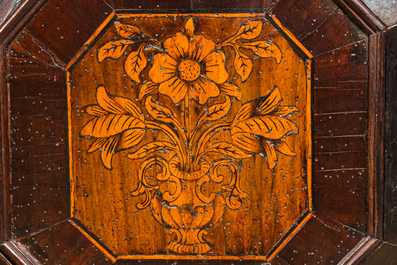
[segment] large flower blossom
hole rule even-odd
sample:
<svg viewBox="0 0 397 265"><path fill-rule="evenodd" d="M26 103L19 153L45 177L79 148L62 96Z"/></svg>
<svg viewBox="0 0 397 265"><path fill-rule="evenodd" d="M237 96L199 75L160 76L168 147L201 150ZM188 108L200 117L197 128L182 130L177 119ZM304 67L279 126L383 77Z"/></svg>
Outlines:
<svg viewBox="0 0 397 265"><path fill-rule="evenodd" d="M178 32L177 34L169 38L164 43L164 47L167 53L160 53L155 55L153 65L149 72L149 76L153 82L159 84L159 92L170 97L174 103L179 103L187 94L189 98L197 101L201 104L205 104L210 97L217 97L220 92L218 86L226 81L229 76L225 68L225 56L223 52L219 51L215 51L215 43L212 41L200 35L194 35L189 38L182 32Z"/></svg>

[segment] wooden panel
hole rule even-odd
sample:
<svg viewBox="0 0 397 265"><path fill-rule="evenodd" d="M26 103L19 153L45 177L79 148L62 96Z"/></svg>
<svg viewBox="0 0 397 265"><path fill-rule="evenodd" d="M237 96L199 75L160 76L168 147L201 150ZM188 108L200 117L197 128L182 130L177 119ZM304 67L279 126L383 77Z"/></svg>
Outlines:
<svg viewBox="0 0 397 265"><path fill-rule="evenodd" d="M290 43L260 15L199 15L192 18L185 15L153 15L119 15L121 22L116 21L70 70L70 131L72 216L111 252L120 259L137 258L169 257L162 254L206 254L211 259L266 259L266 255L277 242L294 228L293 224L310 206L310 165L310 97L310 63L307 58L301 58ZM132 30L160 38L152 44L160 53L150 55L150 50L143 54L144 41L127 51L127 61L122 57L127 48ZM208 227L207 242L193 234L186 237L184 233L207 232L203 227L191 224L194 210L200 210L209 207ZM140 53L141 60L152 58L134 73L128 64ZM164 179L159 175L144 179L146 174L153 175L151 168L168 172ZM227 169L232 173L232 187L221 190L221 181L231 181ZM184 245L171 237L170 232L187 241ZM291 106L285 108L286 113L273 114L279 106ZM243 50L250 50L249 43L253 43L257 58L251 58L254 54ZM273 146L280 144L286 148L277 155ZM129 112L115 110L129 103ZM103 204L110 206L108 212L98 211ZM217 170L229 179L216 178ZM192 36L194 30L196 34L189 44L186 34ZM244 34L246 29L249 35L242 38L232 34ZM171 77L163 77L164 70L169 70ZM240 139L250 140L254 145L249 146ZM200 44L197 56L194 49L196 42ZM145 198L142 193L147 193L147 204L140 204ZM174 200L167 192L178 192ZM180 258L196 259L196 256L176 256ZM264 112L273 120L264 121ZM282 140L287 142L293 151L287 149ZM217 74L212 74L211 67L216 67ZM209 82L207 78L213 78L217 84ZM96 117L96 110L105 112ZM134 228L140 224L139 235ZM154 217L146 210L149 205ZM299 111L299 117L289 115ZM179 85L172 89L173 80ZM115 100L114 106L105 105ZM174 40L178 43L175 47L171 45ZM133 124L124 128L121 124ZM127 132L134 136L129 140ZM208 63L214 55L213 64ZM236 50L236 45L245 46ZM172 63L165 67L166 60Z"/></svg>
<svg viewBox="0 0 397 265"><path fill-rule="evenodd" d="M397 67L396 63L397 59L397 51L395 45L397 42L397 28L395 27L389 30L387 36L387 78L386 89L387 110L386 139L385 182L386 195L385 212L385 239L390 242L397 243L397 231L396 227L397 213L397 180L396 176L397 174L396 170L397 156L396 149L397 151L397 135L396 131L397 125L397 103L394 99L396 95L396 83Z"/></svg>
<svg viewBox="0 0 397 265"><path fill-rule="evenodd" d="M65 145L66 137L65 102L64 98L65 92L65 75L49 52L30 33L22 32L9 49L10 54L8 58L9 68L9 77L8 81L10 92L11 107L10 111L11 147L11 174L13 203L11 209L12 213L13 237L22 237L39 229L43 229L54 223L64 220L67 216L67 200L68 194L66 174L66 154Z"/></svg>
<svg viewBox="0 0 397 265"><path fill-rule="evenodd" d="M67 221L64 221L36 234L23 239L21 242L28 247L33 255L43 264L98 264L112 264L112 262L100 251L83 235Z"/></svg>
<svg viewBox="0 0 397 265"><path fill-rule="evenodd" d="M66 65L83 46L87 40L91 37L104 20L112 14L112 9L103 1L99 1L94 4L90 1L86 0L83 1L79 0L64 1L60 0L50 0L35 18L26 29L36 37L54 56L57 62L62 65Z"/></svg>
<svg viewBox="0 0 397 265"><path fill-rule="evenodd" d="M349 169L345 170L330 170L316 173L314 195L316 215L323 220L328 223L336 220L337 221L364 233L366 230L366 211L362 210L366 208L366 181L368 177L368 173L366 169Z"/></svg>
<svg viewBox="0 0 397 265"><path fill-rule="evenodd" d="M298 40L302 40L315 31L338 9L337 5L331 0L317 0L309 1L287 0L280 0L278 1L274 1L271 7L271 11L281 22L282 20L284 26L287 27ZM292 10L294 14L293 16L290 15Z"/></svg>
<svg viewBox="0 0 397 265"><path fill-rule="evenodd" d="M111 0L94 2L76 1L50 1L13 45L10 57L11 113L12 181L14 238L27 236L26 243L43 264L109 264L114 257L102 255L103 242L94 247L84 237L107 240L116 234L120 243L113 249L109 246L105 252L113 252L117 248L129 248L122 245L125 239L121 235L134 226L119 215L109 219L87 214L75 222L82 226L103 219L110 223L109 227L97 226L100 236L96 237L92 229L85 227L84 236L69 224L61 227L66 230L59 234L51 226L67 217L67 180L65 118L65 74L58 68L64 68L114 9L122 9L121 13L126 13L125 9L158 11L210 12L269 9L315 56L314 97L316 170L314 200L316 218L309 221L272 262L272 264L323 264L336 263L353 248L362 234L353 235L353 231L365 232L372 224L372 205L366 205L367 194L371 196L376 193L366 193L366 184L370 174L372 182L382 171L376 171L377 165L367 164L367 156L381 156L383 145L375 146L369 154L366 147L369 137L371 146L383 141L372 142L373 136L382 130L371 131L368 138L368 127L377 128L368 118L377 116L383 102L378 102L376 82L380 83L382 77L371 74L382 64L377 60L382 40L373 35L370 42L367 35L351 21L363 24L359 17L367 14L349 14L342 12L339 7L351 7L355 1L346 1L316 0L213 1L201 0L183 1L137 1ZM223 241L227 253L236 257L240 254L267 252L292 224L292 220L301 210L282 201L283 197L296 198L299 189L307 190L307 182L303 177L291 183L288 177L279 180L262 175L267 169L266 161L259 157L241 163L242 189L249 193L239 213L226 211L218 225L225 229L208 228L207 240L211 242ZM95 91L101 83L107 88L118 85L107 91L112 95L131 98L139 105L139 90L142 86L128 79L122 65L126 57L136 48L130 46L118 67L116 60L107 59L101 63L112 76L128 80L124 83L114 81L89 67L78 70L86 80L96 83L92 88L77 88L85 92L84 99L75 105L75 119L84 119L80 128L89 121L88 115L77 111L87 104L96 104ZM113 208L116 214L123 211L134 218L143 213L135 208L137 198L131 195L137 184L136 180L124 185L102 166L99 151L89 155L85 153L92 141L79 137L76 129L76 141L87 142L77 153L79 168L87 168L95 160L98 180L108 186L101 194L109 205L114 204L123 208ZM385 237L395 243L395 206L394 133L394 101L388 101L389 111L386 175ZM142 237L140 246L161 254L171 237L150 215L140 221L160 235L152 238L149 233ZM183 31L183 20L179 15L176 20L146 28L141 21L139 25L145 33L159 31L155 39L162 42L176 32ZM269 93L274 85L278 85L285 103L295 105L294 98L285 97L286 91L268 77L260 81L269 86L247 97L243 91L241 101L234 99L232 104L237 105ZM388 1L364 1L388 25L394 24L394 9L387 9ZM394 34L392 29L389 39L389 94L394 95ZM93 200L93 191L84 180L90 173L78 176L76 190L84 201ZM386 250L364 264L386 264L393 261L379 257L395 251L387 245ZM240 87L254 87L261 82L240 82L237 71L232 69L235 79L228 80ZM114 155L113 166L132 167L126 162L120 162L122 155L126 156L136 150L130 150ZM263 73L276 74L267 68L255 71L262 59L255 57L252 78ZM7 121L6 87L2 83L2 119ZM195 21L196 34L208 34L210 25ZM180 104L171 110L178 118L183 120L184 104ZM172 100L163 100L161 93L154 93L154 103L164 102L166 106L172 106ZM99 40L92 48L98 50L102 44L118 35L107 32L108 39ZM142 72L141 80L149 75L149 69L156 60L154 56L149 58L147 69ZM271 204L257 206L255 202L266 193ZM84 241L82 250L72 248L72 239ZM292 134L285 139L294 149L299 145ZM157 250L144 243L153 239L161 242ZM225 38L229 29L237 31L239 23L220 30ZM137 24L134 19L121 15L118 21ZM128 201L117 200L116 195L122 188ZM272 236L264 233L273 222L277 225ZM224 102L224 96L207 101L212 105ZM91 56L96 60L96 50L83 54L88 62ZM146 135L147 141L168 139L158 134L152 138ZM3 211L7 211L8 197L3 193ZM235 51L231 48L225 52L227 58L233 58ZM257 239L258 232L266 235L267 241ZM175 32L161 31L160 27L173 28ZM33 58L31 66L21 66L29 63L26 56ZM9 179L3 177L3 186L8 187ZM3 137L3 145L7 151L8 139ZM369 32L377 28L372 26L362 27ZM30 235L44 228L37 238ZM247 212L255 217L245 222ZM235 114L239 107L233 107L229 115ZM279 164L291 161L280 157ZM106 228L110 237L101 236ZM234 64L231 60L227 60L227 68ZM285 67L289 66L292 59L288 57ZM298 121L300 114L289 117ZM158 260L145 263L163 264ZM278 37L268 33L267 39ZM367 59L370 44L371 60ZM301 209L308 208L301 200ZM191 263L179 260L178 265ZM199 108L195 107L191 114L196 114ZM372 105L368 113L368 98ZM2 163L7 164L6 152ZM381 230L382 223L377 223L377 229ZM146 49L145 56L154 50ZM284 85L289 86L287 81L279 81ZM2 176L8 176L7 167ZM72 255L65 254L64 250L71 251ZM213 261L209 264L226 264ZM291 185L298 190L288 190ZM226 136L222 135L218 139L225 140ZM380 40L379 47L373 44ZM373 214L383 216L380 211ZM368 225L365 218L370 215ZM129 171L124 180L131 176ZM300 96L297 105L303 101ZM268 210L269 214L260 216ZM189 212L189 206L183 210Z"/></svg>
<svg viewBox="0 0 397 265"><path fill-rule="evenodd" d="M363 235L334 222L331 226L326 224L318 218L312 218L299 232L295 237L291 239L290 243L285 246L278 256L287 264L301 264L301 260L308 264L335 264L341 259L359 242Z"/></svg>

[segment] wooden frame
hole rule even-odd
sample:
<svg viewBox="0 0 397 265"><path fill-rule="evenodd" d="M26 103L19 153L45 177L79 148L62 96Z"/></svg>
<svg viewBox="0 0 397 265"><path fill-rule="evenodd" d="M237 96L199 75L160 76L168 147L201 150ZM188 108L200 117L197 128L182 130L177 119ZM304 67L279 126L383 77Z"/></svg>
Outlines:
<svg viewBox="0 0 397 265"><path fill-rule="evenodd" d="M395 194L390 191L390 184L385 179L390 178L395 171L392 164L385 159L385 147L392 158L396 156L391 144L385 140L396 136L385 127L389 121L386 116L386 110L393 125L393 103L386 104L386 93L391 93L393 77L387 77L387 71L392 71L392 58L387 58L385 52L387 47L386 37L394 32L365 5L359 0L312 1L264 1L260 3L253 1L247 1L243 3L234 2L188 1L184 4L171 1L160 3L153 1L139 3L114 0L107 3L99 3L90 12L86 7L89 1L82 1L81 7L72 5L73 0L64 5L59 1L25 1L9 13L8 21L0 26L0 52L1 125L2 165L0 187L2 191L1 203L2 207L1 230L1 252L15 264L34 264L47 260L51 263L56 263L63 259L76 262L108 261L103 254L94 254L88 250L79 251L71 247L74 242L66 240L64 248L74 255L74 259L62 255L53 247L48 254L42 246L49 244L48 237L54 237L57 226L70 232L58 235L78 238L86 250L91 245L72 225L64 213L44 221L47 225L41 226L39 222L27 224L27 234L21 230L13 234L12 219L15 213L14 196L15 182L11 182L13 169L9 166L15 158L10 156L10 151L19 145L13 141L12 130L17 129L12 119L15 96L9 95L13 88L8 74L11 69L9 61L10 46L22 29L33 35L41 46L49 48L53 62L60 71L65 71L69 63L96 29L111 12L122 13L127 9L136 12L212 12L238 12L242 11L259 12L264 9L269 10L296 38L305 40L303 44L315 57L314 82L321 82L324 74L322 67L346 83L360 80L353 77L356 70L364 77L368 74L366 94L366 100L355 103L357 109L344 107L340 109L329 105L320 106L315 103L326 99L318 92L314 94L315 124L315 135L320 135L316 129L329 130L331 134L324 133L318 138L321 143L315 144L314 154L317 159L315 167L314 215L287 244L281 252L272 260L272 264L299 264L306 261L335 262L342 264L359 264L385 240L396 243L397 239L391 229L392 225L387 201L396 200ZM360 203L360 209L342 209L348 205L343 202L343 196L333 201L324 199L324 196L337 196L338 191L334 191L342 184L341 180L331 180L327 174L346 180L343 159L351 156L345 151L340 158L329 158L337 156L339 149L321 153L320 148L331 138L335 141L335 145L340 143L347 144L353 139L361 144L367 143L365 150L357 150L357 156L368 154L368 159L364 164L363 159L352 162L350 169L364 174L361 180L355 183L360 198L354 203ZM45 33L40 33L40 27L56 8L65 8L68 4L74 19L79 20L77 9L102 15L96 17L87 15L91 22L79 34L80 38L73 47L66 51L64 45L52 42ZM361 51L368 68L357 61L347 61L345 65L331 62L339 59L343 61L347 53L356 53ZM350 129L357 129L359 137L354 137L355 134L338 134L334 127L343 132L343 126L350 126L345 120L361 118L365 120L351 125ZM350 32L326 32L326 26L332 27L332 21L342 20L342 28ZM71 41L79 29L74 25L70 25L71 36L65 35L65 42ZM329 116L339 120L340 125L323 121ZM60 38L62 34L57 32L54 25L51 38ZM62 125L57 133L62 136L66 136L66 127ZM327 169L323 161L328 158L333 163L331 168ZM315 22L306 19L307 11L317 18ZM354 44L368 43L360 50L355 50ZM335 138L347 136L347 142L336 142ZM320 89L332 81L325 81L320 85L313 84ZM338 101L342 100L333 91L327 90ZM321 252L312 256L306 254L317 249ZM290 10L298 10L295 17L291 18ZM299 18L305 21L304 27L298 25ZM328 243L319 244L324 237L329 239ZM327 38L327 34L337 34L334 39ZM345 70L331 70L346 67L347 75L343 76ZM340 56L332 54L332 52L341 52ZM63 174L59 173L56 177L61 179ZM363 104L368 99L368 105ZM327 8L328 12L322 11Z"/></svg>

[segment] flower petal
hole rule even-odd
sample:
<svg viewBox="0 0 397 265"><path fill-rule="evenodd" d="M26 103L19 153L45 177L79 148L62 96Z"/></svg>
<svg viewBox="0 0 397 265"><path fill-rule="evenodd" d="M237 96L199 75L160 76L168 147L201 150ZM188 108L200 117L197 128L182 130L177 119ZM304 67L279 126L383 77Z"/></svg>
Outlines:
<svg viewBox="0 0 397 265"><path fill-rule="evenodd" d="M181 101L185 96L187 92L189 87L185 82L181 80L177 77L174 77L166 81L159 85L159 92L170 97L174 103L177 103Z"/></svg>
<svg viewBox="0 0 397 265"><path fill-rule="evenodd" d="M187 57L188 55L189 43L188 39L184 33L180 32L179 32L174 35L174 36L167 39L164 43L164 47L169 55L178 62L182 57L182 59Z"/></svg>
<svg viewBox="0 0 397 265"><path fill-rule="evenodd" d="M149 76L151 80L155 83L161 83L167 80L176 75L176 72L177 62L167 54L160 53L155 55L154 56L154 62L152 67L149 72Z"/></svg>
<svg viewBox="0 0 397 265"><path fill-rule="evenodd" d="M189 58L191 58L199 62L202 62L207 55L212 51L215 49L215 44L213 41L206 38L200 35L193 35L189 42Z"/></svg>
<svg viewBox="0 0 397 265"><path fill-rule="evenodd" d="M225 68L225 64L226 58L223 52L220 52L216 51L211 53L204 59L205 65L205 75L213 81L218 84L220 84L224 83L228 79L229 75Z"/></svg>
<svg viewBox="0 0 397 265"><path fill-rule="evenodd" d="M201 77L195 81L191 83L191 86L189 90L189 97L197 101L198 98L199 105L200 104L205 104L210 97L216 97L220 94L220 90L216 84L210 80L204 77Z"/></svg>

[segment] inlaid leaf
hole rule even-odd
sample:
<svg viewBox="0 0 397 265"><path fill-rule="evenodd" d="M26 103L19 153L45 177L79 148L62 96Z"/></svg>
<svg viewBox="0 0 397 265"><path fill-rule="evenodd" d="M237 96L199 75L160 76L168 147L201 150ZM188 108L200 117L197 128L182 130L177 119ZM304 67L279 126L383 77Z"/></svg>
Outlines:
<svg viewBox="0 0 397 265"><path fill-rule="evenodd" d="M95 116L100 116L109 114L108 112L99 106L97 105L87 105L89 106L85 106L82 110L82 112L84 112L90 115Z"/></svg>
<svg viewBox="0 0 397 265"><path fill-rule="evenodd" d="M255 112L256 108L260 102L260 98L256 98L258 99L253 100L242 105L236 114L231 126L233 128L238 122L243 121L249 118Z"/></svg>
<svg viewBox="0 0 397 265"><path fill-rule="evenodd" d="M110 137L118 134L129 129L138 128L142 129L145 128L145 124L137 118L129 115L110 114L105 116L100 116L89 121L83 128L80 133L81 136L89 136L98 138L105 137Z"/></svg>
<svg viewBox="0 0 397 265"><path fill-rule="evenodd" d="M205 151L206 153L213 152L225 155L231 157L235 159L245 159L250 157L253 155L247 153L227 142L220 142L210 145Z"/></svg>
<svg viewBox="0 0 397 265"><path fill-rule="evenodd" d="M251 50L255 53L254 54L262 58L274 58L278 64L279 62L280 64L282 57L282 53L279 47L275 44L271 42L265 41L257 41L255 42L239 43L238 45L242 48Z"/></svg>
<svg viewBox="0 0 397 265"><path fill-rule="evenodd" d="M107 138L97 138L90 147L87 151L89 153L90 153L94 152L103 146L107 140Z"/></svg>
<svg viewBox="0 0 397 265"><path fill-rule="evenodd" d="M148 112L154 119L167 123L172 123L176 120L171 110L164 106L158 104L152 101L152 96L149 96L146 100L145 106Z"/></svg>
<svg viewBox="0 0 397 265"><path fill-rule="evenodd" d="M125 39L131 38L137 35L142 33L140 29L137 26L128 24L124 24L119 22L115 22L114 25L115 30L119 36Z"/></svg>
<svg viewBox="0 0 397 265"><path fill-rule="evenodd" d="M251 59L247 56L239 52L237 52L234 60L234 64L236 69L236 71L241 78L243 82L247 80L252 71L253 66L252 63Z"/></svg>
<svg viewBox="0 0 397 265"><path fill-rule="evenodd" d="M101 155L101 159L105 167L110 170L111 168L112 170L112 166L111 164L113 155L115 152L116 147L119 139L119 136L114 136L109 138L108 138L105 143L102 147Z"/></svg>
<svg viewBox="0 0 397 265"><path fill-rule="evenodd" d="M229 96L232 96L238 99L239 100L241 100L241 92L239 87L231 83L224 83L220 85L219 86L220 90L221 88L221 92Z"/></svg>
<svg viewBox="0 0 397 265"><path fill-rule="evenodd" d="M145 43L141 45L137 51L134 51L129 54L125 62L124 66L126 74L134 81L138 83L140 83L140 78L139 76L142 71L147 65L147 60L143 51L146 44L147 43Z"/></svg>
<svg viewBox="0 0 397 265"><path fill-rule="evenodd" d="M133 42L122 40L118 40L116 41L111 41L107 43L100 48L98 52L98 61L101 63L103 60L107 58L118 59L122 56L129 45L133 43Z"/></svg>
<svg viewBox="0 0 397 265"><path fill-rule="evenodd" d="M290 156L296 156L296 153L291 150L287 143L281 140L275 140L274 142L274 146L276 150L285 155Z"/></svg>
<svg viewBox="0 0 397 265"><path fill-rule="evenodd" d="M164 141L161 141L157 142L153 142L146 144L138 149L137 151L133 153L128 155L128 159L129 158L134 160L135 159L143 158L151 154L160 150L169 149L174 149L172 143Z"/></svg>
<svg viewBox="0 0 397 265"><path fill-rule="evenodd" d="M225 97L225 102L218 104L212 105L209 109L208 107L208 112L202 116L201 117L198 122L199 125L203 124L206 121L215 121L220 119L226 116L230 110L231 106L231 101L229 97Z"/></svg>
<svg viewBox="0 0 397 265"><path fill-rule="evenodd" d="M259 36L262 30L263 24L263 22L261 21L251 21L244 23L240 28L236 34L236 36L239 36L239 38L246 39L254 39Z"/></svg>
<svg viewBox="0 0 397 265"><path fill-rule="evenodd" d="M243 132L250 133L262 136L269 139L281 139L282 137L298 133L298 129L296 125L291 121L285 118L276 116L256 116L258 117L253 117L238 123L233 127L231 131L232 135L235 133Z"/></svg>
<svg viewBox="0 0 397 265"><path fill-rule="evenodd" d="M141 87L139 95L139 100L142 100L144 96L150 94L156 90L157 90L159 85L154 83L155 82L149 81L148 81Z"/></svg>
<svg viewBox="0 0 397 265"><path fill-rule="evenodd" d="M194 32L194 25L193 18L189 18L187 22L185 24L185 31L186 35L190 37L191 36L193 36Z"/></svg>
<svg viewBox="0 0 397 265"><path fill-rule="evenodd" d="M232 134L232 139L234 144L241 149L246 151L249 152L259 153L263 151L263 147L261 143L254 134L247 133L243 132L239 132L241 133L236 133Z"/></svg>
<svg viewBox="0 0 397 265"><path fill-rule="evenodd" d="M137 145L142 141L145 135L145 130L140 128L137 128L133 129L125 130L121 136L117 149L119 150L123 150L128 149Z"/></svg>
<svg viewBox="0 0 397 265"><path fill-rule="evenodd" d="M110 113L119 114L128 114L132 115L137 118L144 119L140 116L142 116L142 111L133 101L129 99L124 97L116 96L109 95L106 91L104 86L99 86L97 90L97 101L99 105L91 108L91 110L89 105L84 110L92 112L99 114L106 113L106 114ZM99 116L98 114L94 116Z"/></svg>
<svg viewBox="0 0 397 265"><path fill-rule="evenodd" d="M277 165L278 161L277 158L277 154L273 145L267 141L263 139L262 143L264 148L265 154L265 159L268 165L269 170L270 169L272 169Z"/></svg>
<svg viewBox="0 0 397 265"><path fill-rule="evenodd" d="M267 96L260 98L260 102L257 107L257 113L261 115L265 115L273 111L273 110L279 106L282 100L281 93L278 87L276 86Z"/></svg>
<svg viewBox="0 0 397 265"><path fill-rule="evenodd" d="M255 115L265 115L270 113L276 109L280 104L282 100L280 90L276 86L267 96L261 97L248 102L242 105L238 111L232 123L232 128L239 122L247 119Z"/></svg>
<svg viewBox="0 0 397 265"><path fill-rule="evenodd" d="M103 109L109 113L118 114L125 114L125 112L118 103L113 100L107 93L105 87L102 85L97 88L96 98L97 98L98 105Z"/></svg>
<svg viewBox="0 0 397 265"><path fill-rule="evenodd" d="M278 106L272 113L272 115L276 116L280 116L285 117L291 116L299 112L299 109L297 107L293 106Z"/></svg>
<svg viewBox="0 0 397 265"><path fill-rule="evenodd" d="M118 96L113 96L112 99L123 109L124 109L126 114L130 114L134 116L135 117L143 119L141 116L142 116L142 110L131 100L130 99Z"/></svg>

